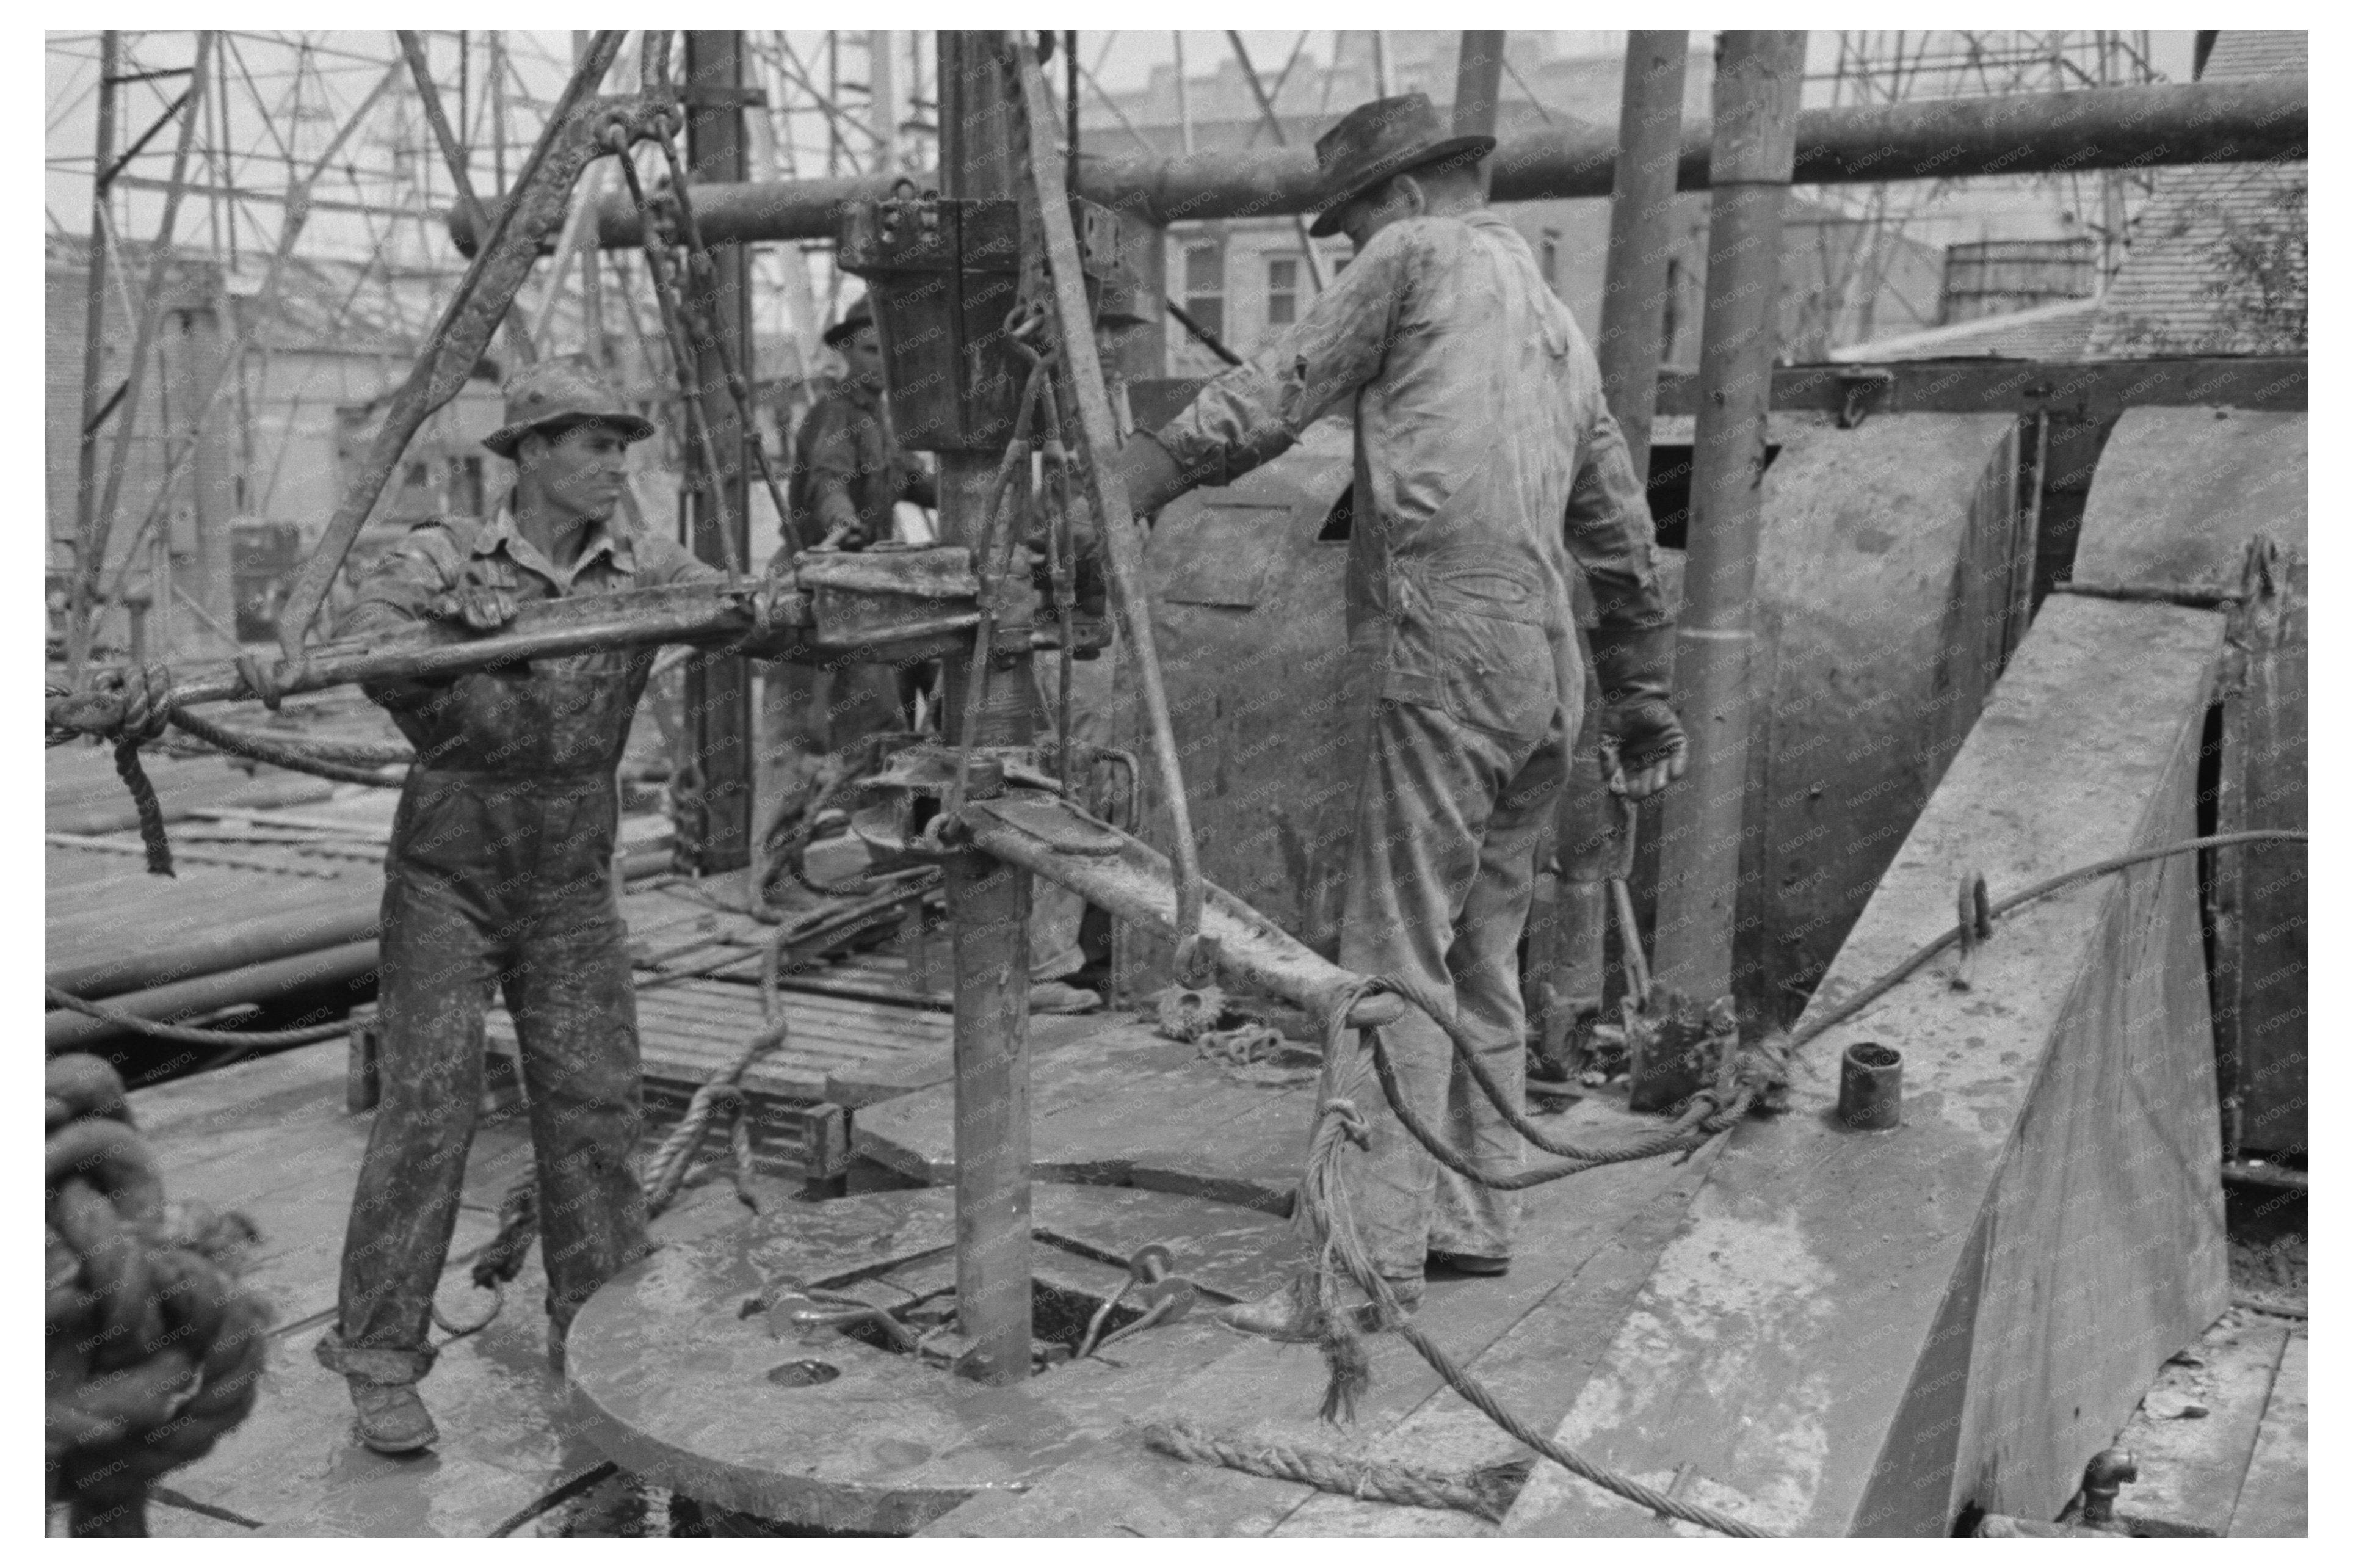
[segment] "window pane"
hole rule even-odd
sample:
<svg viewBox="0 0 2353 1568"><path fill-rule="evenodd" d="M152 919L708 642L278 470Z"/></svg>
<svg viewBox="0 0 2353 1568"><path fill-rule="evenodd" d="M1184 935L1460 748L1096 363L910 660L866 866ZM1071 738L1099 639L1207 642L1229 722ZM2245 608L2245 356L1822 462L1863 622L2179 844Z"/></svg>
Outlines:
<svg viewBox="0 0 2353 1568"><path fill-rule="evenodd" d="M1185 255L1186 286L1187 292L1220 292L1223 286L1221 249L1215 244L1188 247Z"/></svg>
<svg viewBox="0 0 2353 1568"><path fill-rule="evenodd" d="M1268 260L1268 286L1271 292L1296 291L1299 261L1293 258L1276 258Z"/></svg>
<svg viewBox="0 0 2353 1568"><path fill-rule="evenodd" d="M1224 302L1221 296L1188 296L1185 305L1187 313L1206 332L1222 337L1224 329L1222 311Z"/></svg>
<svg viewBox="0 0 2353 1568"><path fill-rule="evenodd" d="M1267 319L1269 326L1287 326L1295 321L1295 293L1270 293L1268 300Z"/></svg>

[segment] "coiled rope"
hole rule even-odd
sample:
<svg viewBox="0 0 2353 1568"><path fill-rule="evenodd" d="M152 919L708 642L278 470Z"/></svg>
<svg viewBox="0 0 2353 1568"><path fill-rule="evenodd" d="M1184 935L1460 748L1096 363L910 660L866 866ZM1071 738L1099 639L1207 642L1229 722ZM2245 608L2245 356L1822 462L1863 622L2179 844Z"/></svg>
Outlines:
<svg viewBox="0 0 2353 1568"><path fill-rule="evenodd" d="M92 1055L69 1054L48 1062L46 1072L46 1467L48 1501L68 1503L72 1535L144 1536L147 1490L157 1477L204 1456L252 1410L266 1354L269 1308L233 1281L238 1257L255 1235L247 1222L196 1208L168 1213L153 1154L136 1132L118 1075Z"/></svg>

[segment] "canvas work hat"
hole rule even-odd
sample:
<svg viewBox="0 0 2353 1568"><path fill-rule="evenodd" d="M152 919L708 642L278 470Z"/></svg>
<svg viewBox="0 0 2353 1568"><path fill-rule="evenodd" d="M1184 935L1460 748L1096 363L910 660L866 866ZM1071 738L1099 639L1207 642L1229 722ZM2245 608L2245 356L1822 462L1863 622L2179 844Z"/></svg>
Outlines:
<svg viewBox="0 0 2353 1568"><path fill-rule="evenodd" d="M615 390L582 358L567 357L545 360L518 372L504 387L504 424L480 443L498 456L512 459L523 435L552 426L567 426L592 421L609 424L632 443L653 435L653 424L631 410Z"/></svg>
<svg viewBox="0 0 2353 1568"><path fill-rule="evenodd" d="M1323 188L1310 235L1320 238L1339 231L1341 216L1348 203L1396 174L1459 154L1472 163L1495 148L1495 137L1481 134L1452 136L1426 94L1418 91L1366 103L1351 111L1314 143Z"/></svg>
<svg viewBox="0 0 2353 1568"><path fill-rule="evenodd" d="M841 320L827 330L822 335L823 344L829 348L837 347L857 331L872 323L873 318L870 297L862 296L849 308Z"/></svg>

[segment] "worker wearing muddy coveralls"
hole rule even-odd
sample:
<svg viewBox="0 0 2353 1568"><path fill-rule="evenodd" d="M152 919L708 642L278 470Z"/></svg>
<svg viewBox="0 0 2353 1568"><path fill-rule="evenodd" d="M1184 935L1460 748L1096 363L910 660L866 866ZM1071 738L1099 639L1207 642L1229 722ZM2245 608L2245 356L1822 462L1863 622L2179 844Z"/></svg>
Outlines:
<svg viewBox="0 0 2353 1568"><path fill-rule="evenodd" d="M1592 635L1611 732L1625 750L1630 792L1649 793L1682 771L1683 738L1665 696L1672 629L1653 567L1653 525L1587 344L1518 234L1483 207L1474 171L1492 137L1448 138L1427 98L1415 94L1359 108L1317 144L1328 204L1314 232L1345 228L1358 248L1351 264L1271 348L1211 382L1174 422L1122 450L1123 477L1140 513L1197 484L1220 484L1285 450L1312 421L1345 397L1355 403L1356 498L1346 590L1352 677L1362 683L1366 763L1357 799L1338 961L1352 971L1411 978L1449 1002L1492 1074L1516 1097L1524 1082L1524 1020L1515 950L1529 907L1535 853L1566 779L1568 746L1580 723L1585 677L1572 619L1571 573L1581 566L1595 591L1601 628ZM1511 1254L1512 1199L1440 1168L1377 1100L1369 1156L1348 1166L1356 1220L1377 1266L1408 1303L1419 1298L1426 1266L1501 1274ZM1502 1178L1520 1168L1522 1142L1460 1068L1437 1025L1412 1010L1386 1033L1407 1096L1484 1175ZM1252 1303L1237 1325L1277 1332L1284 1311Z"/></svg>
<svg viewBox="0 0 2353 1568"><path fill-rule="evenodd" d="M598 1286L646 1249L646 1217L635 1158L642 1127L634 994L614 878L617 768L656 648L552 657L440 682L387 681L364 686L417 749L392 826L381 918L380 1102L361 1171L343 1256L337 1322L317 1347L320 1361L350 1379L362 1440L383 1452L413 1452L438 1436L414 1388L436 1358L427 1338L431 1300L446 1263L484 1081L484 1010L493 985L501 988L519 1038L536 1163L553 1365L574 1312ZM417 527L364 582L341 633L358 636L433 618L492 631L526 601L643 588L721 575L670 540L633 534L612 518L624 479L624 448L652 430L578 361L548 361L520 374L507 390L507 424L483 444L519 463L516 496L491 521L448 517ZM519 502L557 520L555 558L531 540L512 509Z"/></svg>

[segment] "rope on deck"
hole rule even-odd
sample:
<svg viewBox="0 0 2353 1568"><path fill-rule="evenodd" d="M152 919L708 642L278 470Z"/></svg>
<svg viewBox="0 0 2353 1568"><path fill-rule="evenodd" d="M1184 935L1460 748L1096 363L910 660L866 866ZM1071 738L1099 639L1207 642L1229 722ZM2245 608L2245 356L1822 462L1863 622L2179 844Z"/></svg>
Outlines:
<svg viewBox="0 0 2353 1568"><path fill-rule="evenodd" d="M182 1044L234 1046L249 1050L283 1047L311 1044L348 1034L352 1026L348 1019L280 1031L242 1031L208 1029L170 1023L150 1019L69 994L53 986L44 986L47 1003L153 1038Z"/></svg>
<svg viewBox="0 0 2353 1568"><path fill-rule="evenodd" d="M1282 1444L1249 1444L1205 1430L1181 1419L1146 1424L1140 1434L1145 1445L1158 1452L1190 1462L1213 1465L1266 1478L1300 1483L1339 1495L1409 1506L1462 1511L1493 1522L1500 1522L1529 1474L1533 1463L1524 1459L1488 1466L1460 1475Z"/></svg>
<svg viewBox="0 0 2353 1568"><path fill-rule="evenodd" d="M68 1503L75 1536L144 1536L148 1489L160 1475L203 1457L251 1411L266 1356L269 1308L260 1297L236 1285L237 1267L256 1233L242 1217L167 1208L153 1153L134 1128L120 1078L107 1064L84 1054L53 1059L46 1066L46 1467L48 1501Z"/></svg>

